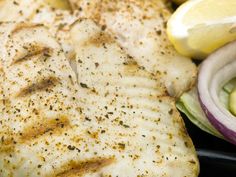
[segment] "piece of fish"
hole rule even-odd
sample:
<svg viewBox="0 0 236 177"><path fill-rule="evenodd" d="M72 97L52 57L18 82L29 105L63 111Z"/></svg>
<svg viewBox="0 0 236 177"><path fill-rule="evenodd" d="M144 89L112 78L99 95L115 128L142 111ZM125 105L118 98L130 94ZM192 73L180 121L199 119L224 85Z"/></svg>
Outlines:
<svg viewBox="0 0 236 177"><path fill-rule="evenodd" d="M1 100L0 104L1 109L0 132L0 177L17 176L21 177L32 176L40 176L30 172L35 168L41 171L35 164L43 163L43 156L40 155L40 151L47 149L47 143L46 138L50 139L51 133L59 134L70 127L71 121L71 117L78 118L77 105L75 98L77 94L77 84L75 75L68 62L60 46L45 28L41 25L34 25L26 23L1 23L0 28L0 42L1 84ZM43 138L42 142L45 143L40 149L36 149L37 146L33 143L40 143L40 138ZM51 148L51 153L55 155L56 149L54 153Z"/></svg>
<svg viewBox="0 0 236 177"><path fill-rule="evenodd" d="M19 22L23 21L26 22L42 24L48 28L50 33L55 37L56 37L63 49L65 53L67 58L73 62L74 54L75 53L69 37L69 26L79 18L71 12L68 8L68 3L64 3L60 0L58 4L55 4L56 0L2 0L2 6L0 3L0 21L5 22L12 21ZM66 6L64 10L61 6L61 8L54 8L54 3L56 7L64 5ZM9 9L11 9L11 13L9 13Z"/></svg>
<svg viewBox="0 0 236 177"><path fill-rule="evenodd" d="M189 58L184 57L178 54L167 38L165 26L167 21L171 14L166 1L162 0L153 0L149 1L137 0L117 0L113 1L107 0L69 0L74 10L74 14L69 10L62 10L53 8L45 3L51 0L8 0L3 8L0 8L0 21L7 21L27 21L41 23L49 27L51 33L57 37L65 52L68 58L73 62L74 50L70 40L68 37L68 26L74 22L79 17L84 17L93 19L111 34L125 50L130 56L134 57L138 64L143 67L149 72L155 75L162 75L161 78L166 87L168 92L171 96L178 97L185 91L192 87L195 81L197 72L196 67ZM8 9L12 9L12 13L8 15ZM56 2L52 0L51 4Z"/></svg>
<svg viewBox="0 0 236 177"><path fill-rule="evenodd" d="M82 20L75 23L70 30L76 52L78 83L60 47L43 26L20 23L4 23L0 25L0 35L1 83L3 95L0 103L2 109L1 113L0 150L0 176L5 177L11 176L16 177L49 177L57 176L64 177L80 176L97 177L102 176L106 177L111 176L127 177L140 176L182 176L198 176L199 166L193 145L185 129L184 124L175 107L174 100L166 95L166 90L156 77L146 71L141 67L118 46L110 36L106 34L90 20Z"/></svg>
<svg viewBox="0 0 236 177"><path fill-rule="evenodd" d="M76 51L76 57L78 76L78 81L80 85L78 101L85 118L84 126L86 125L90 133L104 149L101 153L106 157L108 153L115 158L114 162L110 165L90 176L120 176L124 177L143 176L150 176L154 177L161 176L197 176L199 167L193 146L186 132L183 121L175 107L175 101L166 95L166 91L162 84L156 75L151 74L137 64L135 60L126 54L111 37L99 28L90 20L81 20L74 24L71 30L71 35ZM96 152L100 154L100 150Z"/></svg>
<svg viewBox="0 0 236 177"><path fill-rule="evenodd" d="M163 82L167 88L168 92L171 96L178 97L185 91L192 87L195 81L197 71L196 66L192 63L191 59L181 56L174 48L169 41L166 34L166 23L171 14L167 6L165 1L161 0L105 0L70 0L73 8L77 10L78 16L94 19L98 24L112 35L129 55L135 58L135 59L139 65L145 67L145 69L153 74L159 75L161 72Z"/></svg>

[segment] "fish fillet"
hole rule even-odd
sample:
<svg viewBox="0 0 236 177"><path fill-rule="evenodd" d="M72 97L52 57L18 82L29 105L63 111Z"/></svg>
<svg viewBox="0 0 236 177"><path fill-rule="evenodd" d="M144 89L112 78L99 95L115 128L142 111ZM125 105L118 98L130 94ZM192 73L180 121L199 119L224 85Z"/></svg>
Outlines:
<svg viewBox="0 0 236 177"><path fill-rule="evenodd" d="M174 97L178 97L185 91L191 88L195 81L197 72L196 67L189 58L184 57L178 54L167 38L165 26L167 21L171 14L165 1L161 0L152 0L148 1L138 0L117 0L113 1L109 0L69 0L74 10L74 14L69 11L52 8L45 3L45 0L7 0L2 8L0 6L0 21L28 21L37 23L41 23L47 26L52 34L57 38L66 54L67 58L73 62L73 58L75 54L74 48L68 35L68 27L76 20L80 17L91 18L114 37L119 44L130 56L134 57L138 64L143 67L149 72L158 76L164 84L169 94ZM12 12L9 14L7 9L12 9Z"/></svg>
<svg viewBox="0 0 236 177"><path fill-rule="evenodd" d="M43 26L20 23L1 23L0 28L0 34L1 84L2 95L0 105L2 109L1 115L0 150L0 176L5 177L11 176L16 177L54 177L74 177L82 176L86 177L113 176L125 177L142 176L150 176L154 177L165 176L198 176L199 166L193 145L186 131L182 120L175 107L173 99L166 96L165 89L156 77L146 71L141 67L117 45L111 37L106 34L90 20L80 20L73 25L70 31L76 51L77 72L78 82L60 47Z"/></svg>
<svg viewBox="0 0 236 177"><path fill-rule="evenodd" d="M71 122L70 117L77 117L77 103L75 100L77 93L77 84L75 75L70 66L61 48L55 40L42 25L35 25L24 23L2 23L0 27L0 46L1 78L0 80L2 89L1 104L2 112L1 110L0 133L0 177L17 176L21 177L31 176L35 176L31 171L35 168L34 164L43 163L43 156L40 155L40 151L47 149L47 143L46 138L41 141L45 144L38 150L35 143L40 143L37 137L50 137L52 133L59 134L70 127ZM55 154L51 148L51 153L55 155Z"/></svg>
<svg viewBox="0 0 236 177"><path fill-rule="evenodd" d="M186 133L183 122L178 112L175 107L175 103L173 99L166 96L166 91L157 78L138 65L134 59L126 54L124 52L110 36L105 33L90 20L81 20L74 24L71 30L72 37L76 51L76 56L78 75L78 80L80 85L79 96L79 103L83 109L82 110L85 117L85 124L89 126L89 131L98 133L98 139L105 148L104 155L109 154L111 148L116 159L114 163L106 167L94 176L120 176L153 176L198 176L198 163L193 148L192 144ZM92 120L86 122L86 117Z"/></svg>
<svg viewBox="0 0 236 177"><path fill-rule="evenodd" d="M56 9L49 5L56 2L53 0L49 4L50 0L2 0L2 4L0 4L0 21L6 22L10 21L21 22L23 21L33 23L37 23L42 24L48 28L50 33L55 37L56 37L63 49L68 59L71 60L73 59L75 53L68 34L69 26L79 18L75 15L70 12L72 11L66 10ZM63 5L59 3L55 6ZM11 13L9 13L9 9L11 9Z"/></svg>
<svg viewBox="0 0 236 177"><path fill-rule="evenodd" d="M176 51L169 41L166 34L166 23L171 14L163 0L145 0L147 1L139 0L92 0L94 1L86 0L70 0L70 1L74 8L78 10L76 13L80 16L90 18L94 20L107 31L114 36L114 37L130 56L134 57L139 65L145 67L145 69L153 74L159 75L161 72L163 82L167 88L168 92L171 96L178 97L185 91L192 87L195 81L197 71L195 66L190 59L182 56Z"/></svg>

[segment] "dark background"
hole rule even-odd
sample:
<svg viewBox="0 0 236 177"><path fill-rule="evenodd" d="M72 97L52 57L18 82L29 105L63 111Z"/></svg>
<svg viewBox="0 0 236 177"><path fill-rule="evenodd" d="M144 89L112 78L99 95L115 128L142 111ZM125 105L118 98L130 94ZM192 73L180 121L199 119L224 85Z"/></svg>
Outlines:
<svg viewBox="0 0 236 177"><path fill-rule="evenodd" d="M191 123L186 117L187 116L183 115L181 116L183 117L189 134L192 139L197 151L204 151L209 152L213 151L215 153L223 154L225 153L231 157L235 157L236 160L236 146L233 145L225 141L208 134L204 132ZM200 166L200 176L198 177L236 177L236 161L234 162L222 159L214 158L214 154L213 156L209 154L209 158L207 157L203 157L199 156Z"/></svg>

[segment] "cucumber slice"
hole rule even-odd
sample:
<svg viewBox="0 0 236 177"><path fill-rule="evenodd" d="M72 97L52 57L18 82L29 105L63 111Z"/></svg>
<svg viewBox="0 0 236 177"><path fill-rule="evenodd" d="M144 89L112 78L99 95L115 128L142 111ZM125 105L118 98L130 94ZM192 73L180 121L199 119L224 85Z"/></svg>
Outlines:
<svg viewBox="0 0 236 177"><path fill-rule="evenodd" d="M223 106L227 109L229 109L229 103L228 105L229 99L229 93L222 89L219 93L219 99L222 104L222 106Z"/></svg>
<svg viewBox="0 0 236 177"><path fill-rule="evenodd" d="M236 85L236 78L234 78L228 82L223 88L226 92L230 94L235 87Z"/></svg>
<svg viewBox="0 0 236 177"><path fill-rule="evenodd" d="M213 135L220 138L224 139L222 135L214 128L208 120L204 113L198 100L198 97L196 88L194 88L188 92L184 93L181 97L177 102L176 105L179 110L184 113L191 122L204 131ZM236 78L235 78L231 80L221 89L219 93L219 97L220 101L225 108L229 110L236 116Z"/></svg>
<svg viewBox="0 0 236 177"><path fill-rule="evenodd" d="M229 110L230 110L232 114L236 116L236 87L234 87L233 91L230 93L229 98Z"/></svg>

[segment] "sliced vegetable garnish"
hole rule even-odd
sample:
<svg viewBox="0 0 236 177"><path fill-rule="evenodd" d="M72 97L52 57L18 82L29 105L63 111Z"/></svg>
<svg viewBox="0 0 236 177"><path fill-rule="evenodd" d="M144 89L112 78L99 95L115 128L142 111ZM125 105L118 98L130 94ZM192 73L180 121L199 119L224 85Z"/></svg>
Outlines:
<svg viewBox="0 0 236 177"><path fill-rule="evenodd" d="M236 117L236 86L230 94L229 99L229 109L233 115L234 114Z"/></svg>
<svg viewBox="0 0 236 177"><path fill-rule="evenodd" d="M210 55L202 64L200 68L198 79L198 84L197 86L199 98L201 106L207 117L212 124L217 130L223 134L226 139L236 145L236 117L229 112L229 110L224 107L220 101L219 96L220 91L225 84L236 76L236 41L235 41L219 49Z"/></svg>
<svg viewBox="0 0 236 177"><path fill-rule="evenodd" d="M231 93L235 87L236 85L236 78L234 78L228 82L223 88L226 92Z"/></svg>
<svg viewBox="0 0 236 177"><path fill-rule="evenodd" d="M222 138L224 137L214 128L205 115L198 100L198 97L196 88L194 88L188 92L184 93L179 100L176 105L178 109L182 112L188 117L191 122L204 131L217 137ZM222 94L222 96L226 96L228 94L224 93L226 94ZM221 98L225 100L228 98Z"/></svg>
<svg viewBox="0 0 236 177"><path fill-rule="evenodd" d="M228 105L229 101L229 93L227 92L223 89L221 89L221 91L219 93L219 99L222 105L223 106L227 109L229 109L229 103Z"/></svg>

